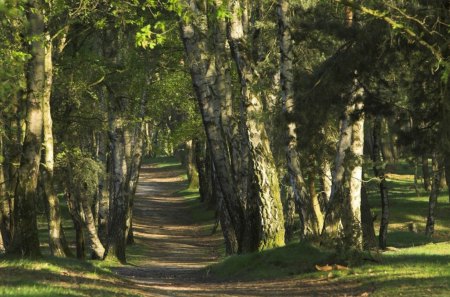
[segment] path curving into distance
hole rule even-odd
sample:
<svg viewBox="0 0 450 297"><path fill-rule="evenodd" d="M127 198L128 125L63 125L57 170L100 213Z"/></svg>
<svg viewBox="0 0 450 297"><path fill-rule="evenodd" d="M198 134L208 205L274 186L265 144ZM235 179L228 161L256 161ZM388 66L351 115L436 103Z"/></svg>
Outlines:
<svg viewBox="0 0 450 297"><path fill-rule="evenodd" d="M186 183L182 177L186 170L178 166L171 166L158 168L153 164L144 164L141 172L134 209L134 226L136 245L127 249L127 255L130 265L113 269L116 273L130 280L132 286L138 295L143 296L161 297L176 296L188 297L213 296L243 296L247 297L260 296L274 297L279 296L361 296L361 291L357 284L338 284L328 280L309 280L290 278L274 280L250 281L217 282L207 276L207 266L220 260L218 251L223 241L219 234L211 235L211 229L207 230L194 222L191 213L192 205L183 197L176 193L186 188Z"/></svg>

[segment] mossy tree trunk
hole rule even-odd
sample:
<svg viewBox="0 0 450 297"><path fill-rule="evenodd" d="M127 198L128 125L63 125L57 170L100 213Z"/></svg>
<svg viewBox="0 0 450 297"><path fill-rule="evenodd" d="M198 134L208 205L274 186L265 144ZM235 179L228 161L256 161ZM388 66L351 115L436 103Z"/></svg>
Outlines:
<svg viewBox="0 0 450 297"><path fill-rule="evenodd" d="M27 80L26 111L26 125L25 136L22 148L22 155L18 172L18 182L15 193L14 206L14 227L11 244L9 246L7 252L11 254L18 254L24 257L35 257L41 255L38 234L36 215L36 193L41 154L42 132L42 102L44 89L45 71L45 54L43 37L44 29L43 2L36 0L28 0L26 7L26 15L29 22L29 35L32 40L29 46L29 50L31 57L28 62L26 76Z"/></svg>
<svg viewBox="0 0 450 297"><path fill-rule="evenodd" d="M194 88L198 102L215 171L217 178L219 188L217 192L223 195L221 211L226 209L226 211L230 224L221 224L221 228L228 228L224 233L230 234L229 238L236 238L238 245L238 250L240 251L244 233L245 221L243 206L238 195L238 190L234 181L232 173L232 162L227 147L227 143L222 129L221 118L221 104L220 99L214 93L214 80L217 76L215 65L213 61L213 56L210 51L208 39L206 40L208 25L206 15L201 12L197 2L192 0L186 0L186 13L192 17L188 20L181 21L181 34L185 48L186 58L190 71Z"/></svg>
<svg viewBox="0 0 450 297"><path fill-rule="evenodd" d="M230 45L232 56L236 65L241 85L242 98L245 108L245 115L246 131L249 143L251 168L253 180L252 184L254 197L259 213L259 233L257 245L259 251L265 249L284 245L284 237L285 233L283 213L280 195L278 176L264 122L261 118L263 109L261 97L256 90L256 78L252 69L251 50L251 46L248 42L249 36L246 35L248 23L243 20L241 10L245 9L238 0L231 5L231 12L232 16L228 25L228 40ZM249 199L248 203L252 203Z"/></svg>
<svg viewBox="0 0 450 297"><path fill-rule="evenodd" d="M50 34L46 31L45 36L45 88L43 98L43 138L44 160L42 179L44 188L44 194L47 201L46 206L47 207L48 219L49 244L52 255L59 257L63 257L68 256L66 252L70 250L63 243L67 242L63 238L64 234L61 230L61 219L59 202L59 198L57 197L54 185L54 152L53 129L53 123L51 113L50 105L53 77L52 44Z"/></svg>

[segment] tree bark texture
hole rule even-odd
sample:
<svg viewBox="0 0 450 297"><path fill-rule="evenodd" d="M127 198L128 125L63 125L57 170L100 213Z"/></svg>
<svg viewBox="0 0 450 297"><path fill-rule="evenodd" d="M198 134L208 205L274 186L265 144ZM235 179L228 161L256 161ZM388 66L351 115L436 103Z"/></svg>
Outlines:
<svg viewBox="0 0 450 297"><path fill-rule="evenodd" d="M50 34L46 31L45 36L45 88L43 96L43 132L44 168L42 178L44 189L44 194L47 201L48 213L49 244L52 255L59 257L65 257L68 247L63 245L64 239L61 238L65 235L61 231L61 221L59 201L54 186L54 156L53 125L50 106L53 77L52 44Z"/></svg>
<svg viewBox="0 0 450 297"><path fill-rule="evenodd" d="M241 248L240 244L243 238L245 222L244 215L243 206L237 195L238 191L233 179L230 156L227 149L227 142L222 131L221 123L220 119L221 115L221 104L219 99L215 96L213 91L214 79L217 76L211 54L208 49L208 45L205 39L207 27L207 21L205 16L199 10L195 1L189 0L186 2L188 11L186 12L191 15L191 20L187 22L181 22L181 32L186 54L186 59L188 63L206 134L214 166L215 171L220 188L220 192L223 196L223 208L227 210L232 227L239 246L239 252Z"/></svg>
<svg viewBox="0 0 450 297"><path fill-rule="evenodd" d="M347 242L347 246L361 251L363 247L362 235L361 212L361 197L362 175L363 152L364 144L364 120L363 105L362 101L357 101L355 104L355 112L357 117L352 124L352 141L350 149L351 154L354 159L350 169L349 188L348 202L344 204L347 208L347 212L346 220L343 221L344 230L344 234ZM355 96L361 96L360 90L355 90Z"/></svg>
<svg viewBox="0 0 450 297"><path fill-rule="evenodd" d="M297 151L297 128L294 119L295 103L293 85L294 78L293 69L293 59L291 29L289 13L290 13L290 0L278 0L278 7L279 42L280 54L280 72L281 94L283 105L283 111L284 119L287 125L286 130L286 147L285 145L288 172L295 199L299 201L301 209L300 215L304 223L303 229L304 234L319 234L323 225L323 215L319 206L317 196L311 197L307 192L301 168L300 156Z"/></svg>
<svg viewBox="0 0 450 297"><path fill-rule="evenodd" d="M256 78L252 69L249 45L247 42L248 36L244 35L248 28L244 28L244 23L241 12L242 7L237 0L231 6L232 17L228 25L228 39L230 46L232 55L236 65L241 84L242 99L245 107L245 119L250 151L250 158L252 167L253 185L255 198L259 212L260 226L259 235L258 250L263 250L265 249L284 245L284 237L285 233L283 216L278 177L264 122L261 118L263 109L262 105L261 96L256 90Z"/></svg>
<svg viewBox="0 0 450 297"><path fill-rule="evenodd" d="M322 233L326 233L334 236L339 232L340 224L341 224L340 213L342 210L342 205L344 202L344 197L345 193L344 188L344 178L345 168L344 163L347 152L351 146L352 128L350 116L354 111L354 105L350 104L347 105L342 119L340 125L340 131L339 140L337 146L336 155L334 165L334 169L332 173L332 185L329 200L326 207L324 223L324 227Z"/></svg>
<svg viewBox="0 0 450 297"><path fill-rule="evenodd" d="M364 184L361 189L361 218L362 224L363 246L365 250L373 249L377 247L376 237L374 227L374 219L371 212L371 209L366 189Z"/></svg>
<svg viewBox="0 0 450 297"><path fill-rule="evenodd" d="M27 103L25 137L22 148L22 155L18 172L18 184L15 192L14 207L14 228L11 243L8 248L8 253L15 254L19 254L26 257L35 257L41 255L39 243L36 214L36 192L41 154L42 132L42 98L44 89L45 71L45 55L44 44L42 38L44 31L44 18L42 12L42 2L31 0L27 4L26 15L30 25L29 34L33 39L30 45L30 49L31 57L27 66L27 92L26 105Z"/></svg>

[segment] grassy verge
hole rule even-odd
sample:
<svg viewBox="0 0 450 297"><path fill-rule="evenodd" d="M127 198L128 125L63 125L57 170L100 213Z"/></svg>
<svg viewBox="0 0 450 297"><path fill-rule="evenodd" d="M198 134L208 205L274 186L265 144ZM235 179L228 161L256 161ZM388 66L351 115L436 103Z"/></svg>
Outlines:
<svg viewBox="0 0 450 297"><path fill-rule="evenodd" d="M35 260L0 258L0 296L139 296L132 292L130 284L126 281L115 276L106 268L97 264L100 262L88 261L85 262L74 259L62 259L51 257L45 257Z"/></svg>
<svg viewBox="0 0 450 297"><path fill-rule="evenodd" d="M424 231L428 209L428 194L420 188L418 194L415 189L411 166L405 163L400 163L390 168L388 178L390 192L390 221L388 239L388 245L398 249L373 256L361 258L357 265L349 265L346 270L317 271L316 265L322 266L326 264L345 264L333 252L305 243L291 243L284 247L270 250L260 253L256 253L234 256L226 258L220 263L210 267L212 276L222 280L254 280L284 278L306 278L310 279L319 278L326 278L333 282L354 282L360 284L364 291L371 292L369 296L450 296L450 205L448 201L448 193L445 188L439 197L436 219L437 221L435 234L432 238L425 236ZM378 231L381 208L377 184L372 182L367 185L372 211L376 216L375 227ZM419 228L417 233L408 231L408 223L413 223ZM370 175L364 179L371 179Z"/></svg>

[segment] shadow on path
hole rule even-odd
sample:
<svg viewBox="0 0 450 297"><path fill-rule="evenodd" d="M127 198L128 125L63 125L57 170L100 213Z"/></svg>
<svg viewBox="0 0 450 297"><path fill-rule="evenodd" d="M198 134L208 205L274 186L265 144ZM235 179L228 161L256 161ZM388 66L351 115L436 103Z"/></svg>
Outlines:
<svg viewBox="0 0 450 297"><path fill-rule="evenodd" d="M186 188L186 184L182 177L185 172L179 167L155 168L152 164L143 166L141 173L134 209L134 233L137 244L129 249L128 254L130 265L114 269L116 273L132 281L138 295L147 296L181 296L185 297L206 296L345 296L361 296L362 292L357 283L337 283L326 280L301 280L293 278L247 282L214 282L206 277L207 272L206 267L218 261L219 257L217 250L223 242L219 235L206 234L193 220L190 211L190 203L175 193Z"/></svg>

